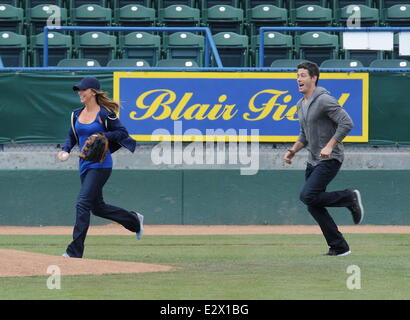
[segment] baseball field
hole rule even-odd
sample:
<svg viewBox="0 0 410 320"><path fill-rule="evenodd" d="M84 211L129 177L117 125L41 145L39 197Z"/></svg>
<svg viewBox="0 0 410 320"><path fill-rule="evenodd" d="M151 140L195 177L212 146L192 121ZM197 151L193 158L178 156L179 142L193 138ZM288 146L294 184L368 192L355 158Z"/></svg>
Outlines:
<svg viewBox="0 0 410 320"><path fill-rule="evenodd" d="M2 265L0 272L0 300L93 300L97 299L124 300L353 300L408 300L410 296L410 260L409 256L410 226L340 226L351 247L352 254L342 257L331 257L323 255L328 249L317 226L176 226L147 225L142 241L138 241L134 235L117 225L91 226L87 239L84 259L65 258L61 256L71 238L71 227L0 227L0 258Z"/></svg>

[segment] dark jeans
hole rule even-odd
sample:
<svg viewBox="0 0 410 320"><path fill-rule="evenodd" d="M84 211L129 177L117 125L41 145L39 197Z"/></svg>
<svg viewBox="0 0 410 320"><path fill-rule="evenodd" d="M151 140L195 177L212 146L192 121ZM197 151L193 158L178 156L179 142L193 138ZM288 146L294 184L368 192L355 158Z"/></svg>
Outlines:
<svg viewBox="0 0 410 320"><path fill-rule="evenodd" d="M353 198L351 192L347 190L340 191L326 192L327 186L337 174L341 166L339 161L333 159L331 160L321 161L318 165L314 166L308 163L305 174L305 184L300 194L300 200L307 205L309 211L320 227L329 247L334 249L343 251L350 248L343 236L339 231L334 221L325 207L345 207L353 205Z"/></svg>
<svg viewBox="0 0 410 320"><path fill-rule="evenodd" d="M76 220L73 232L73 240L68 246L66 251L69 256L80 258L83 256L84 248L84 243L90 222L90 211L95 215L104 218L112 220L119 223L131 232L138 232L140 228L140 224L137 216L133 213L124 209L107 204L103 200L102 190L104 186L111 174L112 168L105 168L103 169L89 169L80 177L81 181L81 188L77 199L76 210Z"/></svg>

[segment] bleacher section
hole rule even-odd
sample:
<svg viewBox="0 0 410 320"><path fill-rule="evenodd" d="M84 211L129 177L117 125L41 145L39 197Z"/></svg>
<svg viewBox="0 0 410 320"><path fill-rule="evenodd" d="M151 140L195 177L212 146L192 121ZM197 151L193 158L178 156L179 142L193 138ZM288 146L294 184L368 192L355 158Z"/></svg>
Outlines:
<svg viewBox="0 0 410 320"><path fill-rule="evenodd" d="M68 26L183 27L209 27L225 67L259 67L259 28L263 26L308 27L314 26L331 27L340 26L345 27L352 15L361 17L361 26L379 26L410 27L410 1L376 0L273 0L269 1L257 0L129 0L45 0L0 0L0 57L5 67L38 67L42 65L43 28L44 24ZM204 63L204 36L199 34L180 32L176 35L158 32L92 32L54 31L49 33L49 66L83 65L87 59L94 59L93 66L135 66L154 67L160 65L183 65L187 61L192 61L192 65L202 67ZM398 56L397 45L392 52L347 51L343 49L342 36L337 33L309 32L303 34L293 33L265 32L264 67L281 65L275 60L310 60L319 64L351 66L350 61L355 65L367 67L371 65L383 66L408 65L402 61L410 61L410 56ZM393 63L373 61L392 60ZM173 59L183 59L174 64ZM124 58L129 61L120 63ZM212 67L217 65L212 60Z"/></svg>

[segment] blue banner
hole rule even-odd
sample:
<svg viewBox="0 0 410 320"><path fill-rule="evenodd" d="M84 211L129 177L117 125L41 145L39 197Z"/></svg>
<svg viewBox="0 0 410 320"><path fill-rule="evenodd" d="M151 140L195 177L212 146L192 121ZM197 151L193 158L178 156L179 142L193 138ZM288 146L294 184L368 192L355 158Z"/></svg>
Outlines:
<svg viewBox="0 0 410 320"><path fill-rule="evenodd" d="M121 105L120 118L134 139L141 141L204 141L218 139L240 140L267 142L294 142L299 134L299 123L297 115L296 105L302 95L298 90L295 73L248 73L164 72L115 72L114 77L114 97ZM320 75L319 86L325 87L330 93L349 114L354 122L354 127L344 141L355 142L368 142L368 73L329 73Z"/></svg>

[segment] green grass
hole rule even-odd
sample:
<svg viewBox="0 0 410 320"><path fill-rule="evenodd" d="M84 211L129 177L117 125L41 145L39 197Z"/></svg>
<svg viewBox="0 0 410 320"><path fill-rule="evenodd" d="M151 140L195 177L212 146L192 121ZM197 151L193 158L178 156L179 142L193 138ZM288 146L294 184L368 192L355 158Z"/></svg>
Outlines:
<svg viewBox="0 0 410 320"><path fill-rule="evenodd" d="M351 300L384 299L410 299L410 234L345 234L353 253L345 257L330 257L321 255L328 250L322 235L269 235L207 236L145 236L141 242L130 236L87 236L85 258L131 261L169 265L177 267L174 271L136 274L81 276L61 276L61 290L49 290L46 286L47 276L0 278L0 299L118 299L122 300L133 299L172 300L177 299L224 300L319 299L347 299ZM61 255L70 240L70 236L22 236L0 235L0 248L30 251L55 255ZM352 275L346 272L349 265L356 265L360 268L361 289L349 290L346 285L346 280Z"/></svg>

